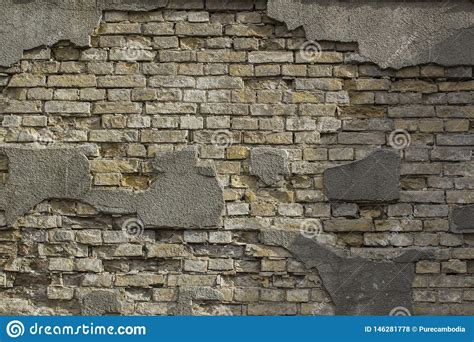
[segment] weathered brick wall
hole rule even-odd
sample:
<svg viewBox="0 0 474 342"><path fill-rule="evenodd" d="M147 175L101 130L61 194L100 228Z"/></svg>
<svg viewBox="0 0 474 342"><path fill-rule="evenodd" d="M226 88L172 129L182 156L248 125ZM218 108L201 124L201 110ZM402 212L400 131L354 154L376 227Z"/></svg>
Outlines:
<svg viewBox="0 0 474 342"><path fill-rule="evenodd" d="M365 260L394 262L406 250L417 254L402 266L417 269L411 283L414 314L474 314L474 234L453 231L449 218L454 209L473 202L473 82L471 66L445 67L434 65L416 66L399 70L383 70L357 56L357 44L319 41L322 51L310 60L299 51L306 41L303 30L288 31L284 24L266 17L265 1L228 3L187 1L180 7L147 12L105 12L99 26L91 35L91 48L79 48L62 41L53 47L27 51L19 63L2 71L0 83L3 88L1 142L47 150L60 146L86 146L94 188L145 190L158 175L151 168L152 157L163 152L176 152L188 145L197 146L199 159L215 165L226 206L217 228L139 227L136 232L123 229L124 222L137 216L108 214L80 201L53 199L44 201L0 231L0 314L145 314L317 315L350 312L339 309L334 296L344 296L321 278L316 264L332 260L316 260L314 265L286 245L271 243L262 237L262 229L298 233L331 250L337 250L363 265ZM325 197L323 172L329 168L362 159L380 147L400 154L400 198L386 201L332 201ZM258 147L271 147L286 151L290 172L272 184L266 184L249 170L252 150ZM378 275L366 271L364 276L338 275L356 291ZM10 176L7 158L2 159L3 184ZM386 286L406 281L401 270ZM371 299L363 298L356 313L363 313Z"/></svg>

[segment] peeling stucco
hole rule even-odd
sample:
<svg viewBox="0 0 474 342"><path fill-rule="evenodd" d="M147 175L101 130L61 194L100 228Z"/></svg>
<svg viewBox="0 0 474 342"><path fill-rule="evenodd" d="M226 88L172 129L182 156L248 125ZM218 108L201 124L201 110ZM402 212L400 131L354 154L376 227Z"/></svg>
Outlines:
<svg viewBox="0 0 474 342"><path fill-rule="evenodd" d="M303 26L308 40L354 42L359 44L360 55L383 67L400 68L406 66L432 62L444 65L474 64L474 58L474 3L469 0L423 2L387 1L376 2L367 0L337 2L318 0L314 1L292 0L268 0L268 16L286 23L290 30ZM79 46L90 46L90 33L98 24L103 10L118 10L143 11L161 8L167 5L168 0L70 0L66 1L52 0L20 1L0 0L0 31L2 38L0 49L0 65L7 66L18 61L24 51L40 46L50 46L61 40L67 40Z"/></svg>
<svg viewBox="0 0 474 342"><path fill-rule="evenodd" d="M467 0L443 1L381 1L359 0L355 1L299 0L268 0L268 15L277 20L285 22L290 30L303 26L309 40L326 41L358 42L360 55L384 68L390 67L398 69L402 67L433 62L442 65L453 65L474 64L474 2Z"/></svg>
<svg viewBox="0 0 474 342"><path fill-rule="evenodd" d="M158 155L153 162L154 169L159 175L146 191L91 189L91 182L89 163L82 148L59 148L33 149L25 147L1 147L0 152L8 157L9 165L9 177L0 199L0 209L4 210L7 224L11 224L20 216L25 214L36 205L47 199L68 199L86 202L106 213L121 214L136 213L145 226L172 227L189 228L214 227L218 225L223 208L223 200L222 189L217 180L214 168L206 164L198 164L196 148L192 147L178 152Z"/></svg>

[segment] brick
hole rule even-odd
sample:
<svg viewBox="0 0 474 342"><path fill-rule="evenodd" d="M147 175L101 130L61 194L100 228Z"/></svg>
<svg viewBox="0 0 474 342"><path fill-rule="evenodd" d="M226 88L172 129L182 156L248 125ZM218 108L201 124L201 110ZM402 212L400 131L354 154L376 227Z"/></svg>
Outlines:
<svg viewBox="0 0 474 342"><path fill-rule="evenodd" d="M181 22L176 24L175 30L177 35L194 36L217 36L222 35L223 29L221 23L189 23Z"/></svg>
<svg viewBox="0 0 474 342"><path fill-rule="evenodd" d="M324 221L323 225L325 231L332 232L352 232L350 231L359 232L366 232L374 230L374 226L371 220L361 219L333 219L331 220Z"/></svg>
<svg viewBox="0 0 474 342"><path fill-rule="evenodd" d="M207 266L208 264L206 260L185 260L184 263L184 271L195 272L206 272L207 270Z"/></svg>
<svg viewBox="0 0 474 342"><path fill-rule="evenodd" d="M467 161L471 160L472 151L469 149L451 148L441 147L435 147L431 152L431 160L452 161Z"/></svg>
<svg viewBox="0 0 474 342"><path fill-rule="evenodd" d="M429 261L420 261L416 263L416 273L425 274L435 273L433 274L440 273L441 266L440 268L440 262Z"/></svg>
<svg viewBox="0 0 474 342"><path fill-rule="evenodd" d="M373 145L385 144L386 139L383 133L368 132L364 132L352 133L344 132L338 134L338 142L341 144L375 144Z"/></svg>
<svg viewBox="0 0 474 342"><path fill-rule="evenodd" d="M318 117L322 116L326 117L327 116L335 116L337 110L337 106L333 104L301 104L300 109L301 115L318 116Z"/></svg>
<svg viewBox="0 0 474 342"><path fill-rule="evenodd" d="M117 257L121 257L142 256L143 254L143 246L138 244L122 243L117 246L116 247L113 253L113 256Z"/></svg>
<svg viewBox="0 0 474 342"><path fill-rule="evenodd" d="M232 232L220 231L211 232L213 231L209 232L209 242L211 243L222 244L231 243L232 241Z"/></svg>
<svg viewBox="0 0 474 342"><path fill-rule="evenodd" d="M68 272L73 271L74 264L72 259L62 258L52 258L50 259L49 260L49 264L48 269L51 271L61 271Z"/></svg>
<svg viewBox="0 0 474 342"><path fill-rule="evenodd" d="M241 104L220 104L201 104L201 113L206 114L215 114L236 115L246 115L249 113L249 109L247 105Z"/></svg>
<svg viewBox="0 0 474 342"><path fill-rule="evenodd" d="M265 304L249 303L248 306L248 315L254 316L280 315L278 316L291 315L296 315L297 311L296 304L294 303L269 303Z"/></svg>
<svg viewBox="0 0 474 342"><path fill-rule="evenodd" d="M425 203L443 203L445 199L444 198L444 191L401 191L400 196L400 202L404 202Z"/></svg>
<svg viewBox="0 0 474 342"><path fill-rule="evenodd" d="M153 292L152 297L154 301L163 302L177 301L178 293L177 289L171 288L155 288L157 289L153 289Z"/></svg>
<svg viewBox="0 0 474 342"><path fill-rule="evenodd" d="M310 78L303 79L299 78L295 80L295 89L300 90L318 90L333 91L342 90L342 84L341 80L337 79Z"/></svg>
<svg viewBox="0 0 474 342"><path fill-rule="evenodd" d="M468 146L474 146L474 135L470 134L457 134L455 135L437 135L436 137L436 141L438 145L463 146L463 145Z"/></svg>
<svg viewBox="0 0 474 342"><path fill-rule="evenodd" d="M413 92L430 93L434 93L438 91L438 87L436 84L429 82L418 80L402 80L392 83L391 90L399 92Z"/></svg>
<svg viewBox="0 0 474 342"><path fill-rule="evenodd" d="M45 104L45 112L49 113L68 114L90 114L91 105L87 102L82 102L60 101L47 101Z"/></svg>
<svg viewBox="0 0 474 342"><path fill-rule="evenodd" d="M47 289L46 294L48 299L53 300L70 300L73 298L74 294L74 288L67 287L53 286L48 286Z"/></svg>
<svg viewBox="0 0 474 342"><path fill-rule="evenodd" d="M48 77L48 87L61 87L66 88L71 87L75 88L96 87L96 77L93 75L53 75Z"/></svg>
<svg viewBox="0 0 474 342"><path fill-rule="evenodd" d="M294 115L297 109L296 105L274 104L252 104L250 107L250 114L257 116L285 116Z"/></svg>
<svg viewBox="0 0 474 342"><path fill-rule="evenodd" d="M134 23L104 23L106 24L102 24L99 28L99 33L102 34L139 34L140 32L140 24Z"/></svg>
<svg viewBox="0 0 474 342"><path fill-rule="evenodd" d="M260 52L249 52L248 59L249 63L293 63L293 53L284 51L262 51Z"/></svg>
<svg viewBox="0 0 474 342"><path fill-rule="evenodd" d="M388 90L390 87L390 80L384 79L364 79L359 79L347 81L346 81L345 85L347 90L367 91L368 90Z"/></svg>
<svg viewBox="0 0 474 342"><path fill-rule="evenodd" d="M146 114L192 114L196 113L197 109L197 105L193 103L158 102L157 102L153 103L147 103L145 108Z"/></svg>
<svg viewBox="0 0 474 342"><path fill-rule="evenodd" d="M134 88L138 87L138 88L146 86L146 80L144 76L138 75L117 76L113 76L107 75L109 76L97 77L97 83L99 88Z"/></svg>
<svg viewBox="0 0 474 342"><path fill-rule="evenodd" d="M164 282L164 276L157 274L149 274L142 272L139 274L117 274L115 277L115 286L120 287L149 287L155 285L162 285Z"/></svg>
<svg viewBox="0 0 474 342"><path fill-rule="evenodd" d="M230 271L234 269L234 261L231 259L210 259L209 262L209 270L216 271Z"/></svg>
<svg viewBox="0 0 474 342"><path fill-rule="evenodd" d="M197 231L185 231L184 234L184 240L185 242L194 243L203 243L208 241L208 236L207 232Z"/></svg>
<svg viewBox="0 0 474 342"><path fill-rule="evenodd" d="M238 89L243 88L243 83L242 79L238 77L220 76L215 76L211 77L201 77L197 79L197 83L196 87L199 89Z"/></svg>
<svg viewBox="0 0 474 342"><path fill-rule="evenodd" d="M14 88L15 87L36 87L45 86L46 84L46 77L41 75L38 75L23 73L19 74L14 74L11 78L8 87Z"/></svg>
<svg viewBox="0 0 474 342"><path fill-rule="evenodd" d="M149 86L157 88L163 87L176 88L193 88L195 85L195 80L193 77L185 76L154 76L149 79Z"/></svg>
<svg viewBox="0 0 474 342"><path fill-rule="evenodd" d="M121 113L128 114L139 114L143 111L140 103L124 101L119 101L115 102L98 102L94 103L93 108L93 114L117 114Z"/></svg>
<svg viewBox="0 0 474 342"><path fill-rule="evenodd" d="M250 25L238 24L236 25L227 25L225 28L225 35L231 36L242 37L266 37L271 35L273 31L273 27L269 25L263 25L265 26L257 25Z"/></svg>
<svg viewBox="0 0 474 342"><path fill-rule="evenodd" d="M138 161L116 160L92 160L90 164L91 164L91 171L94 172L112 173L117 172L121 172L130 173L138 171Z"/></svg>
<svg viewBox="0 0 474 342"><path fill-rule="evenodd" d="M141 138L141 142L146 143L174 143L183 142L181 143L187 142L187 135L188 137L187 131L167 130L146 130L142 132Z"/></svg>
<svg viewBox="0 0 474 342"><path fill-rule="evenodd" d="M402 106L400 107L392 107L388 108L388 116L395 118L406 117L410 118L421 117L435 117L435 110L433 106Z"/></svg>
<svg viewBox="0 0 474 342"><path fill-rule="evenodd" d="M173 23L147 23L143 25L143 33L146 35L155 35L160 36L173 35L174 33L174 27Z"/></svg>
<svg viewBox="0 0 474 342"><path fill-rule="evenodd" d="M82 259L76 259L75 265L75 269L80 272L95 272L95 273L104 271L103 270L102 261L98 259L86 258Z"/></svg>
<svg viewBox="0 0 474 342"><path fill-rule="evenodd" d="M474 106L436 106L436 112L438 117L445 118L449 118L450 120L454 118L474 118Z"/></svg>
<svg viewBox="0 0 474 342"><path fill-rule="evenodd" d="M147 257L152 258L150 257L163 258L184 257L191 256L184 245L177 244L159 243L150 243L146 245Z"/></svg>

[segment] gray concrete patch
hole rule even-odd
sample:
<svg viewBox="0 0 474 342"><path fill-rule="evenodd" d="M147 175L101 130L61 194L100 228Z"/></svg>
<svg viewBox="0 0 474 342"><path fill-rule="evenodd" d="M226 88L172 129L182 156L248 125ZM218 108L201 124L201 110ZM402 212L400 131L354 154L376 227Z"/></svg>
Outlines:
<svg viewBox="0 0 474 342"><path fill-rule="evenodd" d="M0 147L0 153L7 156L9 163L9 176L0 200L0 209L5 211L6 222L11 225L18 217L27 213L31 208L47 199L54 198L81 199L89 189L91 177L89 171L89 163L81 148L62 148L34 149L22 147Z"/></svg>
<svg viewBox="0 0 474 342"><path fill-rule="evenodd" d="M282 179L282 175L289 174L288 155L287 151L281 149L262 147L260 148L253 148L251 152L250 161L250 173L258 177L261 181L267 185L273 185Z"/></svg>
<svg viewBox="0 0 474 342"><path fill-rule="evenodd" d="M1 147L0 152L9 158L9 177L0 201L0 209L4 210L7 223L12 224L18 217L27 213L31 208L47 199L69 199L83 201L92 205L103 212L115 214L129 214L136 213L145 226L193 228L215 227L219 224L224 205L222 189L217 180L214 168L206 164L198 164L197 153L194 147L175 153L168 153L157 156L152 164L159 175L146 191L135 192L130 190L103 190L91 189L89 163L81 148L61 148L33 149L21 147Z"/></svg>
<svg viewBox="0 0 474 342"><path fill-rule="evenodd" d="M303 26L308 39L318 41L322 40L350 42L358 42L361 55L382 67L400 68L402 67L433 62L443 65L451 65L474 64L474 41L473 37L474 23L474 2L467 0L443 1L340 1L336 2L324 0L268 0L268 15L277 20L285 22L290 30Z"/></svg>
<svg viewBox="0 0 474 342"><path fill-rule="evenodd" d="M336 307L335 315L388 315L393 308L403 307L412 312L412 291L411 287L414 277L414 266L416 261L427 256L422 250L418 253L411 250L410 254L397 260L376 261L359 257L351 257L346 250L331 249L303 236L297 232L271 229L266 229L261 231L260 239L262 243L281 246L287 249L299 260L309 268L315 268L323 280L323 284L330 295Z"/></svg>
<svg viewBox="0 0 474 342"><path fill-rule="evenodd" d="M398 154L389 150L378 150L365 158L348 164L327 169L324 173L324 188L326 196L331 200L338 200L354 202L383 202L395 200L399 198L400 158Z"/></svg>
<svg viewBox="0 0 474 342"><path fill-rule="evenodd" d="M474 233L474 205L466 205L468 206L454 207L450 219L451 231L457 233Z"/></svg>
<svg viewBox="0 0 474 342"><path fill-rule="evenodd" d="M121 310L121 303L118 297L119 295L118 293L109 291L101 290L96 290L98 291L93 291L84 296L82 300L81 311L81 315L94 315L99 316L109 314L119 314Z"/></svg>

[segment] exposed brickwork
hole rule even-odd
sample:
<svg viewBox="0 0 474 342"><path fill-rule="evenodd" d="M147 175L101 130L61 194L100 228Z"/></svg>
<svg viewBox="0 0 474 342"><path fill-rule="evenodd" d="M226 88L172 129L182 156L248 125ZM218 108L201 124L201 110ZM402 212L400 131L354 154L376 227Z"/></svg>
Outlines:
<svg viewBox="0 0 474 342"><path fill-rule="evenodd" d="M320 41L323 50L316 60L306 61L298 50L305 41L303 30L288 32L284 25L265 16L265 1L222 2L196 0L180 6L172 1L169 9L150 12L105 12L102 21L91 37L92 47L85 49L61 43L52 48L25 52L23 60L0 74L2 92L0 140L6 144L87 145L94 187L145 190L154 177L150 163L157 153L178 151L187 145L197 145L200 159L214 162L227 206L218 229L190 230L148 227L139 237L121 230L125 218L102 214L83 203L54 200L43 202L12 227L0 230L0 314L76 314L92 312L86 295L97 290L109 290L120 302L111 304L111 313L152 315L181 314L290 315L332 314L335 310L316 269L308 269L283 247L263 245L258 238L260 228L300 230L310 220L320 220L324 232L317 238L326 245L343 247L354 256L390 257L403 247L435 247L432 259L417 261L413 295L415 314L474 314L474 234L451 233L448 216L455 206L474 203L474 165L472 160L474 119L472 67L417 66L399 70L382 70L374 64L358 62L356 44ZM401 199L387 203L347 203L327 201L323 189L323 173L327 168L359 160L380 147L392 148L395 129L409 132L410 146L399 150L401 158ZM291 173L269 188L249 171L251 149L264 146L287 150ZM0 160L0 180L8 178L8 160Z"/></svg>

